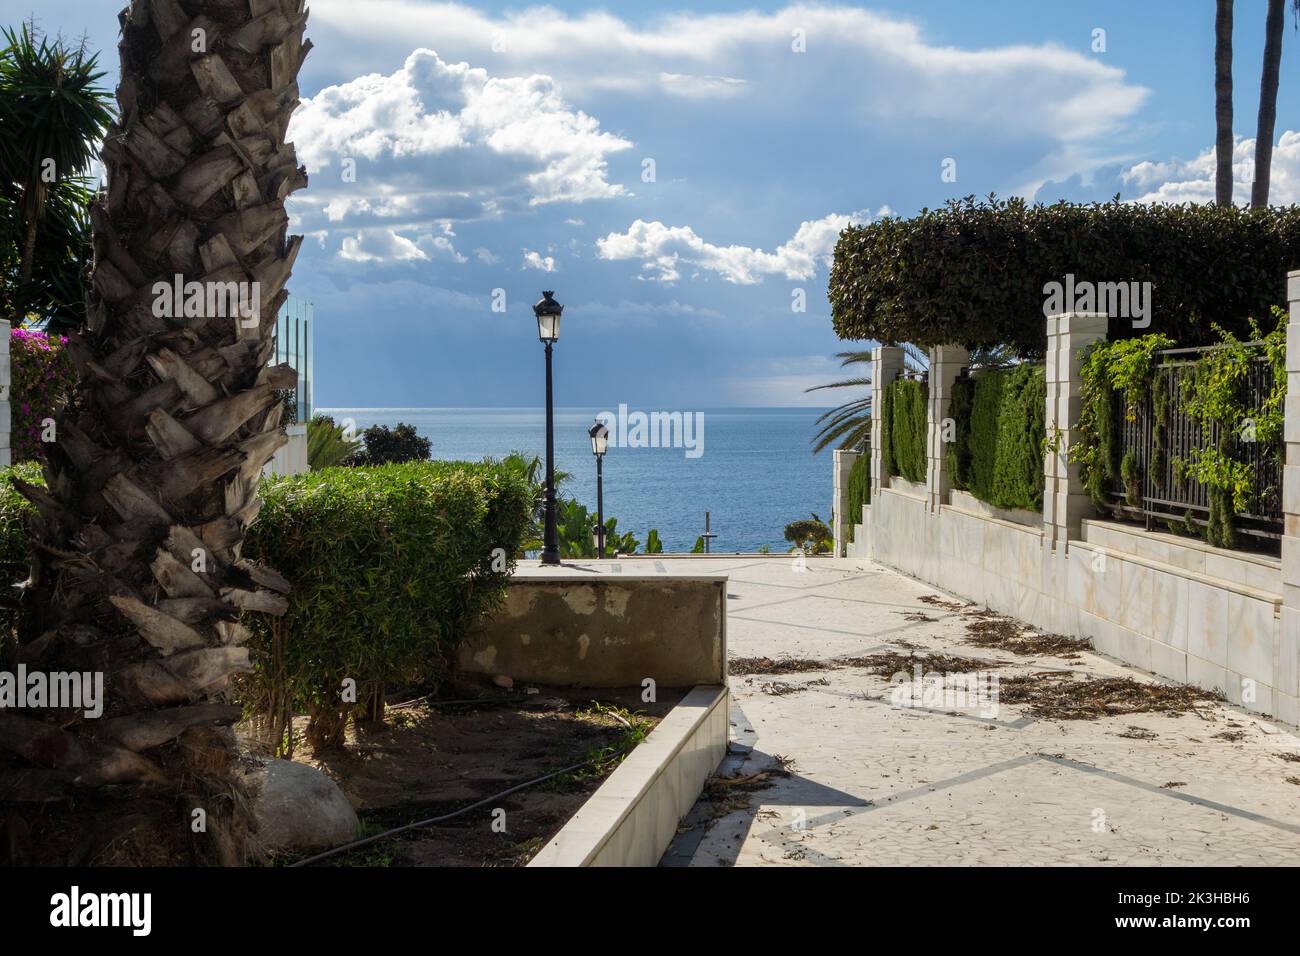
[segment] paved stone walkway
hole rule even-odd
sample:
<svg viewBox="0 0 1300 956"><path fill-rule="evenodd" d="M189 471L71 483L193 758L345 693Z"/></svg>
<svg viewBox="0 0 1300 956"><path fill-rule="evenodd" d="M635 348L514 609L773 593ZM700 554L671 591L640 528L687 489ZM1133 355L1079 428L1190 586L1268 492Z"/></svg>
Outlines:
<svg viewBox="0 0 1300 956"><path fill-rule="evenodd" d="M995 718L981 718L978 705L954 710L896 706L889 701L889 681L856 667L775 676L732 676L732 749L720 772L746 776L774 767L777 755L790 761L791 774L753 792L738 792L731 807L699 801L663 860L664 865L1161 865L1294 865L1300 862L1300 782L1300 761L1300 738L1280 726L1230 707L1211 703L1202 716L1141 714L1080 721L1033 720L1021 708L1001 704ZM734 557L702 560L692 568L729 574L728 648L730 657L795 657L824 661L891 650L939 653L1005 662L1001 677L1068 668L1085 675L1151 677L1090 652L1071 662L1053 657L1022 658L964 644L966 615L919 601L937 590L877 566L851 560L810 560L801 572L790 560ZM762 686L775 681L803 688L778 696Z"/></svg>

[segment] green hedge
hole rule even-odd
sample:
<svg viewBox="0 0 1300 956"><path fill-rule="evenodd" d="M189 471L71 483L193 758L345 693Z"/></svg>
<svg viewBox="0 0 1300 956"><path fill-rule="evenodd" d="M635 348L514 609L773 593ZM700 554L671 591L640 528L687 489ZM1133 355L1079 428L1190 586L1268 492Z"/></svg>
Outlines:
<svg viewBox="0 0 1300 956"><path fill-rule="evenodd" d="M1152 281L1152 325L1136 331L1127 319L1111 322L1112 340L1158 330L1186 345L1212 344L1217 339L1210 326L1215 322L1243 338L1247 336L1246 316L1265 317L1271 305L1286 306L1286 273L1300 262L1300 206L1250 209L1212 205L1076 204L1028 205L1022 200L978 202L968 198L908 219L890 218L843 230L836 247L828 288L834 326L841 338L927 346L954 343L973 347L1009 344L1024 356L1041 356L1045 348L1044 285L1073 273L1077 282Z"/></svg>
<svg viewBox="0 0 1300 956"><path fill-rule="evenodd" d="M870 488L871 484L870 467L871 452L869 448L862 451L851 467L847 477L845 491L847 512L846 516L848 541L853 541L856 524L861 523L864 506L870 503Z"/></svg>
<svg viewBox="0 0 1300 956"><path fill-rule="evenodd" d="M533 490L520 470L496 464L424 462L356 468L335 468L263 482L264 505L245 547L245 554L278 570L294 584L288 613L279 621L261 616L252 622L256 635L252 646L260 659L255 710L270 719L277 732L289 710L311 714L313 741L339 743L348 715L378 714L384 688L407 684L436 685L470 623L499 600L530 521ZM339 698L344 680L355 680L359 692L355 707Z"/></svg>
<svg viewBox="0 0 1300 956"><path fill-rule="evenodd" d="M409 684L433 685L441 678L468 625L500 599L529 525L534 492L522 469L499 463L424 462L355 468L332 468L297 476L267 479L262 484L263 507L245 542L244 554L277 570L293 584L288 613L280 619L250 614L244 622L254 632L249 644L258 670L240 686L240 698L274 743L291 746L286 727L293 714L310 714L309 734L317 744L340 742L348 716L378 715L383 688ZM0 501L0 541L5 559L25 563L28 549L22 519L31 507L13 492L6 479ZM341 701L344 680L356 681L357 703Z"/></svg>
<svg viewBox="0 0 1300 956"><path fill-rule="evenodd" d="M957 382L949 415L954 420L956 440L948 446L949 469L955 486L996 507L1042 511L1046 389L1044 367L1036 365L1023 365L1007 370L987 370L977 373L970 379Z"/></svg>
<svg viewBox="0 0 1300 956"><path fill-rule="evenodd" d="M900 378L886 387L886 406L889 410L889 423L885 432L889 446L889 459L893 466L887 473L896 474L913 483L926 481L927 390L923 382Z"/></svg>

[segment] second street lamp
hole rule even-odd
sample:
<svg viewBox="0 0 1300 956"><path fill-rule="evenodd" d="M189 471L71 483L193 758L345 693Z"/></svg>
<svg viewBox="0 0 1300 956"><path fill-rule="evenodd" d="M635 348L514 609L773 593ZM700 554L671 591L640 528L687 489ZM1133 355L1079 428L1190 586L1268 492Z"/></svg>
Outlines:
<svg viewBox="0 0 1300 956"><path fill-rule="evenodd" d="M605 558L605 543L606 531L603 520L603 472L602 468L603 458L607 450L608 444L609 428L597 419L589 431L593 454L596 460L597 488L597 520L595 528L597 551L597 557L601 559Z"/></svg>
<svg viewBox="0 0 1300 956"><path fill-rule="evenodd" d="M545 565L556 565L561 564L558 543L554 470L554 432L553 409L552 356L553 345L558 339L563 306L554 300L552 291L543 291L543 299L534 305L534 312L538 323L539 337L545 346L546 374L546 480L544 514L544 535L541 562Z"/></svg>

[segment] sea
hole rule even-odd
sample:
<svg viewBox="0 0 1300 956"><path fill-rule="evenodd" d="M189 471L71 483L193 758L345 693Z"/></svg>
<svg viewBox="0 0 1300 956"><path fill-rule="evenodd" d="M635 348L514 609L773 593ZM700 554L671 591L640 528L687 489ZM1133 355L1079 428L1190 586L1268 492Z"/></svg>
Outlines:
<svg viewBox="0 0 1300 956"><path fill-rule="evenodd" d="M683 447L648 447L648 429L638 430L635 409L615 419L604 467L604 515L617 517L619 533L631 530L643 547L649 529L657 529L666 551L689 551L703 531L708 513L713 552L753 552L766 545L779 554L789 548L782 535L786 523L816 514L829 524L832 492L832 455L829 449L814 456L811 443L822 408L717 408L688 413L692 420L675 431ZM519 452L531 457L545 453L545 412L538 408L317 408L340 422L352 418L358 431L375 424L410 424L431 441L433 459L474 461ZM596 468L588 432L598 413L619 414L619 408L563 408L555 409L555 468L571 475L558 489L559 496L574 498L596 512Z"/></svg>

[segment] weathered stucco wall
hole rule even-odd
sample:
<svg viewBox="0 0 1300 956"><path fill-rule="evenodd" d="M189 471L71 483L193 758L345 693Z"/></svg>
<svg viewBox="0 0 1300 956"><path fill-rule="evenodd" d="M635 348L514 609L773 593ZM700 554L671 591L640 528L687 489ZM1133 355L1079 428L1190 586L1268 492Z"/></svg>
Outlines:
<svg viewBox="0 0 1300 956"><path fill-rule="evenodd" d="M466 671L558 686L619 687L639 686L648 677L664 688L725 683L725 577L600 574L580 578L561 571L552 577L537 574L513 579L503 607L458 648L458 666Z"/></svg>

